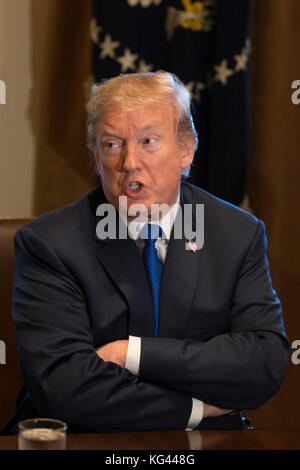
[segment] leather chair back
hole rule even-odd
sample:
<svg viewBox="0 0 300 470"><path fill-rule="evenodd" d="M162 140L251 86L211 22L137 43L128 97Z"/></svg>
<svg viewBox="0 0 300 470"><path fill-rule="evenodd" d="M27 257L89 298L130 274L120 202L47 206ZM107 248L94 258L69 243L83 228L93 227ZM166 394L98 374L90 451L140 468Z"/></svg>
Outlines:
<svg viewBox="0 0 300 470"><path fill-rule="evenodd" d="M12 292L15 269L13 236L19 228L32 219L10 218L0 218L0 342L0 429L7 423L15 410L16 397L21 387L22 382L19 376L17 350L15 332L11 314L11 306Z"/></svg>

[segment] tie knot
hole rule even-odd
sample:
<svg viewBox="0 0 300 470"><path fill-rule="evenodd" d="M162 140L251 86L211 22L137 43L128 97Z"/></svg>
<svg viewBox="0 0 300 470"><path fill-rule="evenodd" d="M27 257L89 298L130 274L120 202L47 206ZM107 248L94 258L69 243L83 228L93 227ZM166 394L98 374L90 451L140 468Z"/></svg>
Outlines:
<svg viewBox="0 0 300 470"><path fill-rule="evenodd" d="M145 224L141 230L140 233L140 238L148 240L155 240L161 237L162 237L162 229L159 225L151 224Z"/></svg>

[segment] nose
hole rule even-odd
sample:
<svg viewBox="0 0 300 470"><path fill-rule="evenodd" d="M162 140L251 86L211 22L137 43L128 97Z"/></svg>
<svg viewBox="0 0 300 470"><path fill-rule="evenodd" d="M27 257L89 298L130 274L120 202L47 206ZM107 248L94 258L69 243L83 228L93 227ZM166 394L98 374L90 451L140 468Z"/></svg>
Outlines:
<svg viewBox="0 0 300 470"><path fill-rule="evenodd" d="M132 172L139 169L140 167L140 163L139 152L138 147L135 142L127 142L123 147L123 169L127 172Z"/></svg>

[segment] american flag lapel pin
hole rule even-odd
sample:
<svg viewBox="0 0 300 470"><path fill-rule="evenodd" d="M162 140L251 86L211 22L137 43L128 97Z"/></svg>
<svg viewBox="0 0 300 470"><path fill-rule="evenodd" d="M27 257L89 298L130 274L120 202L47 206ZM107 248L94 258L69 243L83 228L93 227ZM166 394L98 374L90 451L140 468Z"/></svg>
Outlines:
<svg viewBox="0 0 300 470"><path fill-rule="evenodd" d="M191 239L189 239L188 246L188 250L192 251L194 254L197 250L197 245L196 243L191 241Z"/></svg>

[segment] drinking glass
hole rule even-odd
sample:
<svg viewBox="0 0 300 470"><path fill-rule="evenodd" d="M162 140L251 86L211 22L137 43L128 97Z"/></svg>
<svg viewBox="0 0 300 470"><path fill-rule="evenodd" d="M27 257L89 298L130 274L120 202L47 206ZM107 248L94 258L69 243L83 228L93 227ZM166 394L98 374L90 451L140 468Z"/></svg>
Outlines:
<svg viewBox="0 0 300 470"><path fill-rule="evenodd" d="M34 419L29 419L19 422L18 427L18 450L66 450L67 424L60 420L44 418L36 418Z"/></svg>

